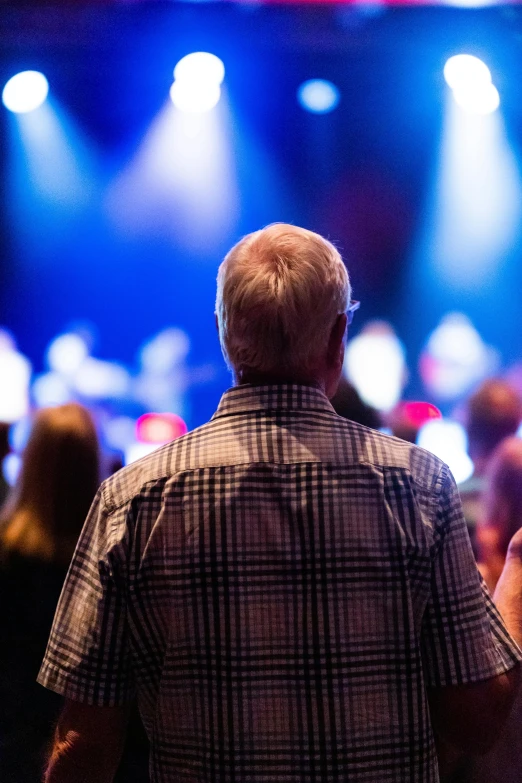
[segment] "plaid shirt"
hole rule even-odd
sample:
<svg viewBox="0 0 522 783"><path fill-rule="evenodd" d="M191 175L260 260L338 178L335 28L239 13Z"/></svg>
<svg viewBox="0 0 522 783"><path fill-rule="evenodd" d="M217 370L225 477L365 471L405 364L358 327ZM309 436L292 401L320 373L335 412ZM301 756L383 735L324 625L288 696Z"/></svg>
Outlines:
<svg viewBox="0 0 522 783"><path fill-rule="evenodd" d="M510 670L521 657L482 586L474 562L455 484L447 467L428 452L339 418L322 392L303 386L242 386L226 392L212 421L114 475L101 486L83 531L61 597L39 681L72 699L95 705L119 705L136 696L151 743L152 781L270 782L339 781L378 783L433 783L439 779L425 687L476 682Z"/></svg>

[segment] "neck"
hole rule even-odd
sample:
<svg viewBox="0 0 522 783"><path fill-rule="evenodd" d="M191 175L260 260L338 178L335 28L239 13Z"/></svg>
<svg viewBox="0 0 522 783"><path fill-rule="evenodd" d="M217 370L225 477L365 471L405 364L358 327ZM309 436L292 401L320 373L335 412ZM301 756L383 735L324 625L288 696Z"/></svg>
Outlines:
<svg viewBox="0 0 522 783"><path fill-rule="evenodd" d="M259 386L260 385L271 385L294 384L309 386L320 390L326 392L326 384L324 380L315 377L308 374L265 373L256 372L248 370L240 371L235 372L235 385L238 386L248 384Z"/></svg>

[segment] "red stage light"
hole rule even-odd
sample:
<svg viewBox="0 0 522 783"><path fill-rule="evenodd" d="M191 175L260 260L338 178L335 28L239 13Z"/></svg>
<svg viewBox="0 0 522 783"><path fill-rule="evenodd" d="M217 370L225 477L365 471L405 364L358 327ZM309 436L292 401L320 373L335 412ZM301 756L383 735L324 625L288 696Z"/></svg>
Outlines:
<svg viewBox="0 0 522 783"><path fill-rule="evenodd" d="M136 423L136 437L139 442L157 444L163 444L175 439L185 434L188 430L187 425L180 416L172 413L148 413L141 416Z"/></svg>
<svg viewBox="0 0 522 783"><path fill-rule="evenodd" d="M429 421L435 419L442 419L442 412L434 405L426 402L404 402L400 404L401 414L407 422L412 426L419 428Z"/></svg>

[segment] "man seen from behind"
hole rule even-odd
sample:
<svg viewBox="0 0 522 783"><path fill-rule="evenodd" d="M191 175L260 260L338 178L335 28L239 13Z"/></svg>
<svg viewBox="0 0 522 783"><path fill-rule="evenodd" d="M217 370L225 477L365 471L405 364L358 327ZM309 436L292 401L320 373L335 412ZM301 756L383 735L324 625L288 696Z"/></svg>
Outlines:
<svg viewBox="0 0 522 783"><path fill-rule="evenodd" d="M340 379L348 321L356 307L343 261L333 245L312 231L277 223L245 237L230 252L219 269L216 308L220 344L235 379L210 422L117 473L101 486L84 528L59 605L39 681L67 698L46 777L46 783L111 782L118 764L130 704L136 699L151 743L151 783L312 783L340 781L354 783L436 783L439 779L435 737L468 753L488 749L507 714L515 693L521 654L514 640L522 641L522 545L514 542L497 598L509 632L483 588L474 562L455 484L448 467L426 451L338 417L329 403Z"/></svg>

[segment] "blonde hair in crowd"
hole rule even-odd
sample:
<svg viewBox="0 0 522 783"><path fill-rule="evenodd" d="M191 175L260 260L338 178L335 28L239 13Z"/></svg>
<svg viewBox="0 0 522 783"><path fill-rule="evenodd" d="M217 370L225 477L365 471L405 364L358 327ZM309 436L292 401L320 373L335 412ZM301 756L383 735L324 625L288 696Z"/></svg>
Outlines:
<svg viewBox="0 0 522 783"><path fill-rule="evenodd" d="M246 236L227 254L218 271L216 307L220 340L225 360L237 377L245 370L261 373L296 374L312 369L326 349L331 331L337 316L346 311L351 293L347 270L337 249L328 241L314 232L288 224L278 223Z"/></svg>
<svg viewBox="0 0 522 783"><path fill-rule="evenodd" d="M71 557L84 521L99 484L99 452L97 434L88 410L77 404L68 404L40 410L37 414L24 452L20 474L1 514L0 540L5 552L67 564Z"/></svg>

